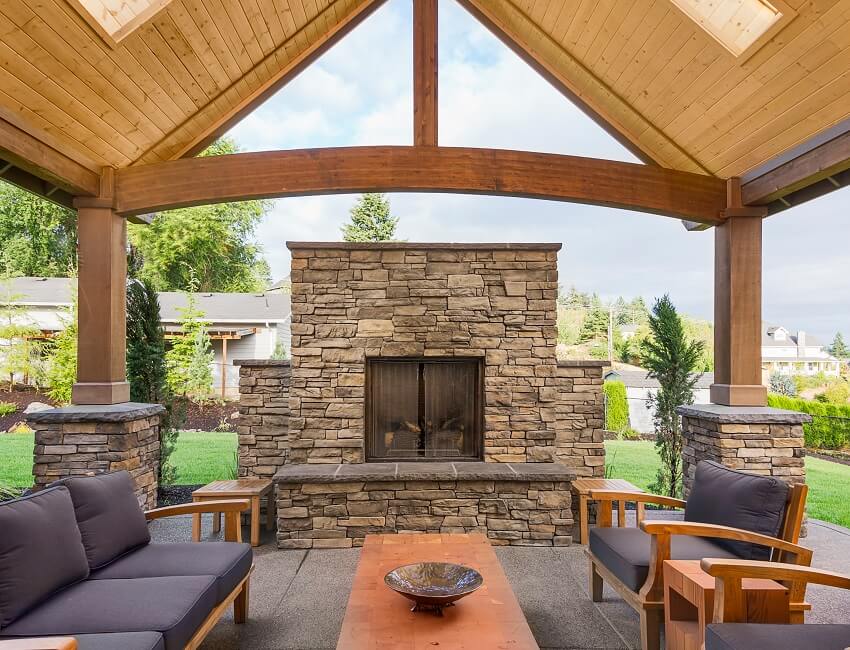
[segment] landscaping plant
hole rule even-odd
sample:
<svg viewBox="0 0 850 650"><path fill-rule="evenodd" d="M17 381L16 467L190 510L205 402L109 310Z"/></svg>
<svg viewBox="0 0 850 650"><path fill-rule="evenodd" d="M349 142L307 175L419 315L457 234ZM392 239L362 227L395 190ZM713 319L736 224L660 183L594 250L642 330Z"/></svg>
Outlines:
<svg viewBox="0 0 850 650"><path fill-rule="evenodd" d="M629 425L629 414L626 390L625 384L621 381L610 380L604 382L603 389L605 396L605 426L606 430L618 433L622 433L628 429Z"/></svg>
<svg viewBox="0 0 850 650"><path fill-rule="evenodd" d="M207 329L209 324L204 318L205 314L197 308L196 301L193 292L198 283L191 275L189 291L185 293L186 299L186 307L178 308L180 329L180 335L173 340L170 348L165 354L167 372L166 379L168 388L176 395L200 402L206 400L211 395L213 379L211 365L214 359L210 338Z"/></svg>
<svg viewBox="0 0 850 650"><path fill-rule="evenodd" d="M342 227L343 239L348 242L367 242L390 241L394 240L399 219L391 215L389 202L385 195L376 193L366 193L361 196L355 205L350 211L350 221Z"/></svg>
<svg viewBox="0 0 850 650"><path fill-rule="evenodd" d="M648 370L648 376L657 380L661 387L650 399L650 405L654 410L654 425L656 436L656 447L662 464L652 487L653 492L679 498L682 492L682 441L681 422L676 410L679 406L693 403L693 389L700 376L694 372L702 366L704 343L687 338L683 323L669 297L665 295L655 302L649 318L650 336L642 342L642 363Z"/></svg>
<svg viewBox="0 0 850 650"><path fill-rule="evenodd" d="M45 373L46 393L53 401L64 404L71 402L72 388L76 380L77 368L77 319L76 298L75 296L72 305L64 317L65 327L56 336L53 340L48 353Z"/></svg>
<svg viewBox="0 0 850 650"><path fill-rule="evenodd" d="M37 379L41 371L40 354L42 343L37 338L41 333L39 328L29 321L26 307L16 303L21 297L11 292L11 278L7 275L0 279L0 377L9 378L8 391L12 393L16 376Z"/></svg>

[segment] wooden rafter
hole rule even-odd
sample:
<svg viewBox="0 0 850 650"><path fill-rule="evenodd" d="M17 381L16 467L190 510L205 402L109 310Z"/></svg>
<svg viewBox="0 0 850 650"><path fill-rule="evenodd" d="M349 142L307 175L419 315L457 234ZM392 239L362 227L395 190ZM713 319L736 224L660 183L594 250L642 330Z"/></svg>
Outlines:
<svg viewBox="0 0 850 650"><path fill-rule="evenodd" d="M647 165L552 154L473 148L379 146L331 148L250 153L189 159L126 168L116 172L116 210L124 216L207 203L279 197L378 191L469 193L525 197L593 204L641 211L713 224L721 223L726 205L725 182L713 177Z"/></svg>
<svg viewBox="0 0 850 650"><path fill-rule="evenodd" d="M413 62L414 112L414 144L418 146L438 146L438 31L437 24L438 0L413 0L413 45L414 49Z"/></svg>

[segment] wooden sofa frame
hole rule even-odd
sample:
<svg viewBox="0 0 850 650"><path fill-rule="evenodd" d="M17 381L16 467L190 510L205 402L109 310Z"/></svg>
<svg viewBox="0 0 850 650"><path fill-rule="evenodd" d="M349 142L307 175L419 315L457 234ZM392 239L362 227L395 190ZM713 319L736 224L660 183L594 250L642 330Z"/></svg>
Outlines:
<svg viewBox="0 0 850 650"><path fill-rule="evenodd" d="M145 512L145 518L149 521L174 516L205 513L223 513L225 525L224 536L226 542L242 542L242 535L240 519L241 513L250 508L250 500L220 500L191 503L162 507ZM213 609L186 645L184 650L197 650L231 604L234 608L234 621L238 624L244 624L248 616L249 588L251 574L254 568L253 564L247 575L220 604ZM77 642L72 636L64 637L26 638L0 641L0 650L76 650Z"/></svg>
<svg viewBox="0 0 850 650"><path fill-rule="evenodd" d="M800 565L758 561L721 559L702 559L701 569L716 579L713 618L713 623L747 623L747 611L742 589L742 579L747 578L760 578L774 580L790 588L805 591L807 583L811 583L850 590L850 576Z"/></svg>
<svg viewBox="0 0 850 650"><path fill-rule="evenodd" d="M682 535L725 539L755 543L772 548L771 562L792 562L798 565L809 566L813 552L797 544L802 524L808 487L804 484L791 486L787 499L781 537L775 538L736 528L695 522L671 521L641 521L640 528L651 536L650 564L647 579L638 592L633 591L618 578L587 548L585 552L589 559L589 589L593 602L602 602L603 582L607 583L640 615L641 645L643 650L659 650L664 617L663 562L671 558L671 535ZM683 500L654 494L607 490L593 490L588 497L597 502L597 527L612 527L613 502L634 502L638 504L650 504L683 509L687 503ZM811 607L804 602L805 585L800 589L798 585L791 593L791 623L803 623L804 612Z"/></svg>

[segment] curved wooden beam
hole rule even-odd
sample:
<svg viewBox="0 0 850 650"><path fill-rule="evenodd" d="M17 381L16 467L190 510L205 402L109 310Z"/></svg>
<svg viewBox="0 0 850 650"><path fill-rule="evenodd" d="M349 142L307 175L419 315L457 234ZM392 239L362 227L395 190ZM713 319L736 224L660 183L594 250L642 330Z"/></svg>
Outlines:
<svg viewBox="0 0 850 650"><path fill-rule="evenodd" d="M266 198L374 191L466 193L524 197L591 204L641 211L710 224L721 223L726 201L726 182L714 177L646 165L571 156L504 150L468 148L375 146L262 152L187 159L124 168L116 172L115 189L117 211L126 216L202 204Z"/></svg>

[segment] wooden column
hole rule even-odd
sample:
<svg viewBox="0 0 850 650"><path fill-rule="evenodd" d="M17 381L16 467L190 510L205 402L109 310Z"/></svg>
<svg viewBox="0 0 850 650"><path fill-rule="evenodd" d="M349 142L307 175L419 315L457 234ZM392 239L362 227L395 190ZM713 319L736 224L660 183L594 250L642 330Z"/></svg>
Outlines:
<svg viewBox="0 0 850 650"><path fill-rule="evenodd" d="M130 398L129 384L126 380L126 297L127 253L126 220L115 213L113 197L112 169L106 169L102 178L100 196L75 198L78 218L78 356L77 383L73 386L72 401L76 404L112 404L128 402Z"/></svg>
<svg viewBox="0 0 850 650"><path fill-rule="evenodd" d="M761 354L762 250L762 221L767 209L760 207L746 207L741 204L740 179L729 179L724 223L715 227L715 383L709 388L712 403L733 406L766 406L766 387L762 385Z"/></svg>
<svg viewBox="0 0 850 650"><path fill-rule="evenodd" d="M438 30L437 26L438 0L413 0L413 40L414 54L413 58L414 70L414 146L438 146Z"/></svg>

